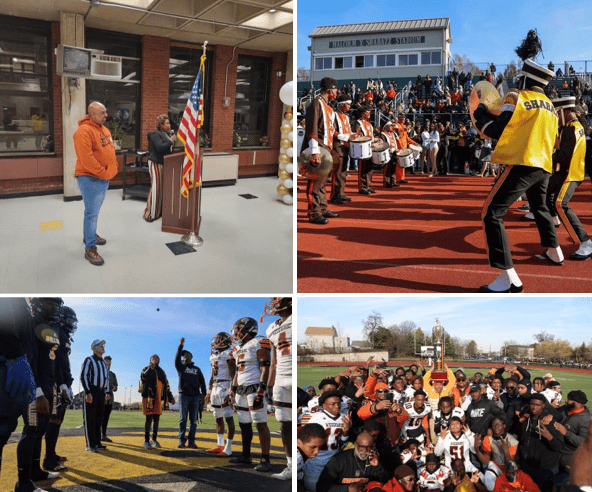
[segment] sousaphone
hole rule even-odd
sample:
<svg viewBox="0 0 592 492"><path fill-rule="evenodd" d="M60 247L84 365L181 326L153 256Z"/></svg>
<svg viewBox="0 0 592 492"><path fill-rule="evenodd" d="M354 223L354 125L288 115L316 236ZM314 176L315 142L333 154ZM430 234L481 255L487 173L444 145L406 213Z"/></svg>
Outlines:
<svg viewBox="0 0 592 492"><path fill-rule="evenodd" d="M473 115L479 104L482 103L486 105L490 113L497 116L501 113L502 100L498 91L493 84L485 80L482 80L475 84L471 90L469 98L469 110L471 119L477 132L484 138L488 138L477 129L476 124L476 120Z"/></svg>
<svg viewBox="0 0 592 492"><path fill-rule="evenodd" d="M311 149L309 148L302 151L299 158L299 168L301 174L311 180L318 180L323 179L328 176L332 168L333 160L331 153L326 149L320 146L319 147L321 158L321 163L315 166L310 163Z"/></svg>

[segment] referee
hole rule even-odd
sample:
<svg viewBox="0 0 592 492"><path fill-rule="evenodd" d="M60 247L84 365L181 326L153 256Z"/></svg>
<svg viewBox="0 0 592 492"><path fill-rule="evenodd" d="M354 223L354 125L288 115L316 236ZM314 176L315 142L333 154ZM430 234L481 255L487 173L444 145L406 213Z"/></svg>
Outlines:
<svg viewBox="0 0 592 492"><path fill-rule="evenodd" d="M106 363L103 359L105 340L100 340L96 339L91 344L93 355L88 357L84 360L80 379L85 392L84 419L84 423L86 442L87 446L86 450L90 452L96 452L100 449L107 449L100 441L102 421L104 410L105 400L110 401L109 377L108 376L109 370Z"/></svg>

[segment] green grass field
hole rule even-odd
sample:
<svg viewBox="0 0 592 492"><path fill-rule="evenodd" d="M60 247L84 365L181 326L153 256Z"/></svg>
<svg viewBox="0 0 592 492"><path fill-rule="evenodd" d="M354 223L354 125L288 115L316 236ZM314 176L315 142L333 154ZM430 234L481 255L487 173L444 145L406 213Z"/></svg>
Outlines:
<svg viewBox="0 0 592 492"><path fill-rule="evenodd" d="M568 393L572 390L579 389L585 392L589 400L592 401L592 374L588 374L564 371L553 368L549 369L533 369L527 368L533 378L538 376L542 377L546 373L550 372L557 381L561 383L561 387L564 400ZM324 377L331 376L335 376L347 368L345 366L298 365L297 372L297 382L299 387L313 384L318 392L318 384ZM464 361L466 363L449 363L449 367L454 371L459 367L463 367L466 374L470 377L476 372L486 373L490 368L488 367L476 367L472 368Z"/></svg>
<svg viewBox="0 0 592 492"><path fill-rule="evenodd" d="M144 428L145 418L141 411L127 412L117 411L113 411L110 416L109 423L109 428ZM80 410L67 410L62 428L67 429L75 428L83 425L83 412ZM179 412L164 412L160 420L160 428L178 428L179 420ZM215 425L215 420L212 413L203 412L203 424L198 424L198 428L213 428ZM268 425L271 431L279 431L279 424L276 420L274 415L268 415ZM15 432L20 432L22 429L22 420L19 421L19 426ZM235 421L238 429L238 420L235 415Z"/></svg>

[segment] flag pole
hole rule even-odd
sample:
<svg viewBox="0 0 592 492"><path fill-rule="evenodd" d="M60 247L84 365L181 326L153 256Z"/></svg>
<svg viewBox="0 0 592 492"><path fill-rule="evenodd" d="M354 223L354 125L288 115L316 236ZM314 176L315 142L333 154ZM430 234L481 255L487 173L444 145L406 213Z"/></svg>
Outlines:
<svg viewBox="0 0 592 492"><path fill-rule="evenodd" d="M181 241L188 246L198 247L203 245L203 240L199 235L202 217L201 216L201 197L202 183L198 187L195 179L196 169L197 165L193 165L193 186L194 190L193 197L193 207L191 223L191 230L190 234L182 236ZM199 152L200 172L200 179L203 175L203 152ZM203 49L203 55L205 58L206 52L206 46L209 42L204 40ZM199 132L197 132L196 139L196 144L199 148L200 141L199 136ZM205 73L202 74L204 81L204 90L205 88ZM198 218L197 223L197 232L196 229L196 214ZM204 65L204 72L205 70L205 63Z"/></svg>

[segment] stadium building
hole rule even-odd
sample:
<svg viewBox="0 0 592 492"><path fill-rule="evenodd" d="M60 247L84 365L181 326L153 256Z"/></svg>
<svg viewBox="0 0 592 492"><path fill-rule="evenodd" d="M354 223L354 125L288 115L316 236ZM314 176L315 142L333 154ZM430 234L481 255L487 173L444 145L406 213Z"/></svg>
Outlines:
<svg viewBox="0 0 592 492"><path fill-rule="evenodd" d="M311 40L311 60L310 79L318 89L322 77L330 76L337 79L340 85L354 81L359 88L365 89L368 78L396 81L399 87L420 76L424 77L429 74L433 78L447 75L450 55L451 34L449 17L411 20L367 23L317 27L309 36Z"/></svg>

